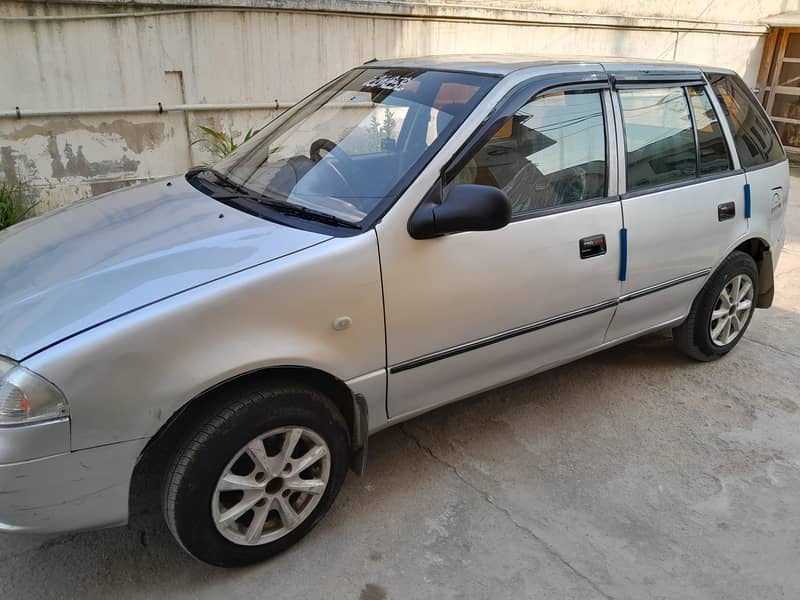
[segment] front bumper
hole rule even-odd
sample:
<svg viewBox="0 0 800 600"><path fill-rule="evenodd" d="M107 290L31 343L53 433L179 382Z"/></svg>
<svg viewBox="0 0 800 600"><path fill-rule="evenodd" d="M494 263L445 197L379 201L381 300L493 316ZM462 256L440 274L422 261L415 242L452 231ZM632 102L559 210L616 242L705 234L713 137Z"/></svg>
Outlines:
<svg viewBox="0 0 800 600"><path fill-rule="evenodd" d="M0 465L0 532L57 533L126 524L128 518L130 481L134 466L147 440L140 439L29 460Z"/></svg>

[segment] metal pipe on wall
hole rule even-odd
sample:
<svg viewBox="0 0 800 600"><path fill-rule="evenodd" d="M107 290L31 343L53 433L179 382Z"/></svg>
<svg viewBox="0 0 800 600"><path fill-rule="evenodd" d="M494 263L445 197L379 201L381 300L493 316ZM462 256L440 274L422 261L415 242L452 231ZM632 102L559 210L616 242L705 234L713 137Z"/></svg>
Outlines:
<svg viewBox="0 0 800 600"><path fill-rule="evenodd" d="M12 118L16 119L29 118L87 115L122 114L159 114L171 112L233 111L244 110L278 110L293 107L295 102L284 102L274 101L272 102L232 104L187 104L165 105L159 103L155 105L141 106L99 107L94 108L84 107L69 109L39 109L28 110L19 108L9 111L0 111L0 118Z"/></svg>
<svg viewBox="0 0 800 600"><path fill-rule="evenodd" d="M163 114L171 112L197 112L255 110L276 110L287 109L295 106L296 102L280 102L276 100L268 103L216 104L186 104L164 105L158 102L156 106L132 106L60 109L24 110L17 107L12 111L0 111L0 119L44 118L49 117L86 115L125 114ZM373 103L357 102L328 103L327 107L344 108L356 108L375 107Z"/></svg>

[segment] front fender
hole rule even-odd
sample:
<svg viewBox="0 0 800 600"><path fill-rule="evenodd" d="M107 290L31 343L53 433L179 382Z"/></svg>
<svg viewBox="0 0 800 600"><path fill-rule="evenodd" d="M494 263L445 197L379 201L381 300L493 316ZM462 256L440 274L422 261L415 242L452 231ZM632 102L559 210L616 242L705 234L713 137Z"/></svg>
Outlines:
<svg viewBox="0 0 800 600"><path fill-rule="evenodd" d="M323 371L345 381L386 367L381 285L376 236L372 230L358 236L334 239L281 259L220 279L130 313L64 342L26 360L25 366L45 376L65 393L71 408L73 450L153 436L176 411L201 393L240 374L280 365L304 366ZM347 315L353 324L344 329L334 329L333 320Z"/></svg>

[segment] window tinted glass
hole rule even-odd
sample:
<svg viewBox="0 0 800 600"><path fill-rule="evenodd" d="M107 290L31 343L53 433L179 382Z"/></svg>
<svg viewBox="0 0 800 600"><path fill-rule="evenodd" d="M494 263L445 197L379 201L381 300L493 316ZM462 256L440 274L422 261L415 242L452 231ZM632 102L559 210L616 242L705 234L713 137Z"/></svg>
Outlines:
<svg viewBox="0 0 800 600"><path fill-rule="evenodd" d="M688 103L681 87L621 90L619 96L622 109L626 142L627 188L629 192L689 179L696 177L696 156L695 143Z"/></svg>
<svg viewBox="0 0 800 600"><path fill-rule="evenodd" d="M745 86L735 76L711 74L710 81L713 89L723 108L733 133L736 149L742 166L746 168L781 159L785 156L781 145L766 118Z"/></svg>
<svg viewBox="0 0 800 600"><path fill-rule="evenodd" d="M455 178L454 183L472 183L498 187L507 194L512 204L512 215L604 196L606 188L606 147L603 109L599 91L567 91L544 95L536 98L518 110L480 150Z"/></svg>
<svg viewBox="0 0 800 600"><path fill-rule="evenodd" d="M710 100L703 87L688 88L689 95L696 124L700 151L699 156L699 170L701 176L730 170L731 166L729 154L719 122Z"/></svg>

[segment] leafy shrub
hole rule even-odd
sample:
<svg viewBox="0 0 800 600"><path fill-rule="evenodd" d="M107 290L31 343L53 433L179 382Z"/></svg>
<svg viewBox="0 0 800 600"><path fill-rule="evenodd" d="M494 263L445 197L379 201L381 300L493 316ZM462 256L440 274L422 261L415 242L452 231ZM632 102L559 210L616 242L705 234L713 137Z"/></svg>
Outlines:
<svg viewBox="0 0 800 600"><path fill-rule="evenodd" d="M22 184L9 185L7 184L0 184L0 230L4 229L21 221L28 217L37 204L29 202L27 188Z"/></svg>
<svg viewBox="0 0 800 600"><path fill-rule="evenodd" d="M251 139L255 134L252 128L239 137L235 136L231 133L226 135L225 133L206 126L199 126L199 129L206 135L193 141L192 144L203 144L216 161L230 154L241 145Z"/></svg>

